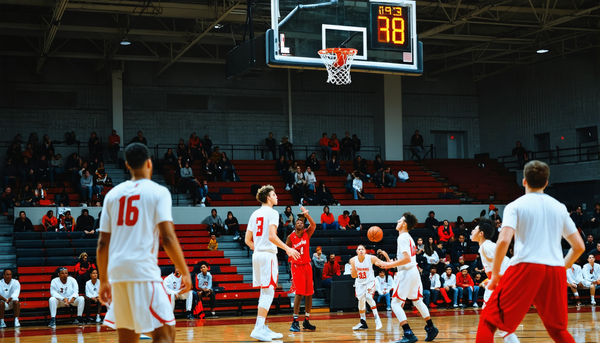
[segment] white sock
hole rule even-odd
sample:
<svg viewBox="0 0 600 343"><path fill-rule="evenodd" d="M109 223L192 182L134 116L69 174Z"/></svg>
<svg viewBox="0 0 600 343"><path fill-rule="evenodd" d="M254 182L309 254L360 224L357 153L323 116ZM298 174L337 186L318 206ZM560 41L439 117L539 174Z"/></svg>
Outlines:
<svg viewBox="0 0 600 343"><path fill-rule="evenodd" d="M308 319L310 315L310 313L305 313L305 319Z"/></svg>
<svg viewBox="0 0 600 343"><path fill-rule="evenodd" d="M376 317L378 317L378 312L376 307L375 307L373 308L372 309L373 315Z"/></svg>
<svg viewBox="0 0 600 343"><path fill-rule="evenodd" d="M0 324L4 324L4 319L0 319Z"/></svg>
<svg viewBox="0 0 600 343"><path fill-rule="evenodd" d="M360 316L360 317L362 320L366 320L366 311L365 313L361 313Z"/></svg>
<svg viewBox="0 0 600 343"><path fill-rule="evenodd" d="M266 319L265 317L257 316L257 318L256 322L255 327L261 327L265 325L265 321Z"/></svg>
<svg viewBox="0 0 600 343"><path fill-rule="evenodd" d="M579 295L578 292L575 292L574 295L576 297L580 296Z"/></svg>

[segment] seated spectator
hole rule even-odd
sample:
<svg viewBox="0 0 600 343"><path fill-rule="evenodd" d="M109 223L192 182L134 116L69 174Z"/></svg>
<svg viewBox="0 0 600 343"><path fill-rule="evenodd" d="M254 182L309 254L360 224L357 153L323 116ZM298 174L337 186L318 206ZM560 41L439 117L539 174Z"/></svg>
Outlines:
<svg viewBox="0 0 600 343"><path fill-rule="evenodd" d="M93 194L99 193L94 185L94 179L89 170L85 169L79 172L81 177L79 186L81 198L81 202L90 204L92 199Z"/></svg>
<svg viewBox="0 0 600 343"><path fill-rule="evenodd" d="M447 294L448 293L452 292L453 300L453 307L456 308L458 307L458 298L462 298L463 292L463 288L457 287L456 282L456 276L452 272L452 267L446 267L446 273L442 274L442 278L444 281L444 288Z"/></svg>
<svg viewBox="0 0 600 343"><path fill-rule="evenodd" d="M200 139L196 134L194 131L190 136L188 143L188 149L189 147L192 151L192 156L195 157L196 157L199 150L202 145L200 141Z"/></svg>
<svg viewBox="0 0 600 343"><path fill-rule="evenodd" d="M520 171L521 170L523 169L526 161L528 161L528 157L526 149L522 146L520 141L516 141L516 147L512 149L512 155L516 158L517 158L518 163Z"/></svg>
<svg viewBox="0 0 600 343"><path fill-rule="evenodd" d="M390 292L393 287L393 281L388 274L386 274L385 270L379 270L378 275L376 278L376 285L378 296L376 300L377 303L380 303L382 298L384 298L386 302L386 307L387 311L391 311Z"/></svg>
<svg viewBox="0 0 600 343"><path fill-rule="evenodd" d="M286 189L286 190L290 190L293 186L295 182L295 175L297 171L298 165L297 161L293 161L290 165L287 172L288 178Z"/></svg>
<svg viewBox="0 0 600 343"><path fill-rule="evenodd" d="M215 181L216 183L217 179L217 176L216 167L212 160L208 159L205 164L204 172L207 179L208 180Z"/></svg>
<svg viewBox="0 0 600 343"><path fill-rule="evenodd" d="M367 169L368 165L368 161L364 159L359 155L360 156L357 156L353 163L353 169L359 171L363 175L367 177L368 178L369 177Z"/></svg>
<svg viewBox="0 0 600 343"><path fill-rule="evenodd" d="M235 174L236 170L234 166L231 163L231 162L224 151L221 157L221 159L217 165L218 169L221 171L222 175L222 181L241 181L241 179Z"/></svg>
<svg viewBox="0 0 600 343"><path fill-rule="evenodd" d="M593 227L599 227L600 225L600 203L595 203L594 208L594 212L593 210L591 221L589 222L593 223L590 225Z"/></svg>
<svg viewBox="0 0 600 343"><path fill-rule="evenodd" d="M339 142L335 133L334 132L329 140L328 144L332 151L332 158L335 157L338 159L340 158L340 146Z"/></svg>
<svg viewBox="0 0 600 343"><path fill-rule="evenodd" d="M148 146L146 138L143 135L142 131L138 131L137 134L137 136L133 138L130 142L130 144L133 143L140 143L146 146Z"/></svg>
<svg viewBox="0 0 600 343"><path fill-rule="evenodd" d="M359 200L357 199L363 200L365 199L364 194L363 183L359 176L361 176L360 172L356 171L355 173L355 177L352 184L352 188L353 198L355 200ZM334 156L334 158L332 160L336 158Z"/></svg>
<svg viewBox="0 0 600 343"><path fill-rule="evenodd" d="M45 181L50 179L50 166L45 155L41 155L37 161L35 167L35 179L38 181Z"/></svg>
<svg viewBox="0 0 600 343"><path fill-rule="evenodd" d="M241 237L240 227L237 218L233 216L232 212L228 211L227 215L227 219L225 221L225 227L230 235L235 235L234 240L238 241Z"/></svg>
<svg viewBox="0 0 600 343"><path fill-rule="evenodd" d="M581 206L577 206L576 211L572 213L571 214L570 216L573 221L578 229L581 230L583 226L584 221L584 217L583 215Z"/></svg>
<svg viewBox="0 0 600 343"><path fill-rule="evenodd" d="M189 159L188 152L188 148L185 144L184 140L180 138L177 147L177 156L180 157L185 157L185 159L184 161Z"/></svg>
<svg viewBox="0 0 600 343"><path fill-rule="evenodd" d="M451 303L451 301L446 292L446 288L442 286L439 274L437 274L437 267L434 265L432 265L428 276L430 281L430 298L431 302L427 305L431 308L437 308L437 300L439 295L442 295L447 305Z"/></svg>
<svg viewBox="0 0 600 343"><path fill-rule="evenodd" d="M66 165L66 169L71 172L71 181L73 182L79 179L82 166L82 160L78 157L77 153L72 153L74 154L69 155L67 159Z"/></svg>
<svg viewBox="0 0 600 343"><path fill-rule="evenodd" d="M92 132L90 138L88 142L88 147L90 155L90 159L92 159L96 158L100 161L104 160L103 159L103 148L100 142L99 138L95 132Z"/></svg>
<svg viewBox="0 0 600 343"><path fill-rule="evenodd" d="M444 243L453 242L454 240L454 234L452 226L450 225L448 220L446 219L445 218L442 225L438 227L438 233L439 241Z"/></svg>
<svg viewBox="0 0 600 343"><path fill-rule="evenodd" d="M14 313L14 327L16 328L20 327L19 317L20 315L20 306L19 297L21 289L19 281L12 278L12 269L5 269L3 272L3 277L0 281L0 329L8 327L4 321L5 311L13 309Z"/></svg>
<svg viewBox="0 0 600 343"><path fill-rule="evenodd" d="M349 229L354 229L358 231L361 231L362 229L361 221L359 215L358 215L356 210L353 210L350 216L348 226Z"/></svg>
<svg viewBox="0 0 600 343"><path fill-rule="evenodd" d="M330 213L329 206L325 205L323 209L323 212L321 216L321 226L323 230L339 230L339 224L334 218L333 214Z"/></svg>
<svg viewBox="0 0 600 343"><path fill-rule="evenodd" d="M397 183L397 179L391 174L391 170L390 167L386 167L383 171L383 185L386 187L391 187L391 188L395 187Z"/></svg>
<svg viewBox="0 0 600 343"><path fill-rule="evenodd" d="M19 216L15 221L14 226L14 232L34 231L34 227L30 219L26 217L26 215L25 211L20 211Z"/></svg>
<svg viewBox="0 0 600 343"><path fill-rule="evenodd" d="M43 141L41 145L40 146L40 153L38 154L46 156L46 159L50 159L55 153L55 149L54 148L53 143L50 139L48 134L47 134L43 136Z"/></svg>
<svg viewBox="0 0 600 343"><path fill-rule="evenodd" d="M315 252L312 257L313 266L318 270L320 276L321 274L322 276L322 271L326 262L327 262L327 257L322 253L322 249L319 245L315 250Z"/></svg>
<svg viewBox="0 0 600 343"><path fill-rule="evenodd" d="M374 167L375 173L382 171L385 169L385 166L381 159L381 157L378 153L375 157L374 163Z"/></svg>
<svg viewBox="0 0 600 343"><path fill-rule="evenodd" d="M73 130L72 132L66 132L64 136L65 138L65 143L68 145L73 145L77 143L79 146L80 140L79 142L76 138L76 134Z"/></svg>
<svg viewBox="0 0 600 343"><path fill-rule="evenodd" d="M58 221L56 217L54 215L52 210L49 210L46 215L45 214L42 218L42 224L46 232L57 231L58 231Z"/></svg>
<svg viewBox="0 0 600 343"><path fill-rule="evenodd" d="M582 268L577 264L575 263L566 271L567 275L567 286L572 292L576 300L577 306L582 306L580 301L578 292L578 288L584 288L582 283L583 279L582 274Z"/></svg>
<svg viewBox="0 0 600 343"><path fill-rule="evenodd" d="M59 207L66 207L70 206L70 199L69 195L66 191L66 187L63 186L62 192L58 194L55 195L55 203L58 204Z"/></svg>
<svg viewBox="0 0 600 343"><path fill-rule="evenodd" d="M594 243L594 238L591 234L587 236L587 239L585 243L585 252L586 256L593 250L595 249L596 245L595 241Z"/></svg>
<svg viewBox="0 0 600 343"><path fill-rule="evenodd" d="M308 188L308 190L314 192L317 181L315 173L313 172L311 167L307 165L304 175L304 180L307 182L305 183Z"/></svg>
<svg viewBox="0 0 600 343"><path fill-rule="evenodd" d="M280 218L282 226L286 233L289 232L294 229L295 225L294 226L295 220L294 215L290 206L286 206L286 207L283 213L281 213Z"/></svg>
<svg viewBox="0 0 600 343"><path fill-rule="evenodd" d="M36 189L34 191L34 204L40 206L50 206L55 204L47 198L47 192L46 190L42 188L42 186L41 182L38 182L37 185Z"/></svg>
<svg viewBox="0 0 600 343"><path fill-rule="evenodd" d="M209 134L205 134L204 139L202 142L202 144L204 148L205 151L208 152L213 151L212 146L213 144L211 139L209 138Z"/></svg>
<svg viewBox="0 0 600 343"><path fill-rule="evenodd" d="M321 180L317 189L316 193L319 205L331 205L338 204L339 206L339 202L333 197L333 195L327 186L326 188L325 181Z"/></svg>
<svg viewBox="0 0 600 343"><path fill-rule="evenodd" d="M314 152L306 159L305 163L305 167L308 169L310 167L312 171L318 171L320 168L320 162L317 160L316 155Z"/></svg>
<svg viewBox="0 0 600 343"><path fill-rule="evenodd" d="M432 244L425 244L424 247L423 252L423 256L426 260L428 265L434 267L432 266L437 266L440 262L441 259L437 252L432 246ZM443 268L443 264L439 267ZM426 269L428 268L423 268Z"/></svg>
<svg viewBox="0 0 600 343"><path fill-rule="evenodd" d="M211 215L207 217L202 221L209 226L209 229L211 234L220 234L224 232L224 224L221 218L217 215L217 211L216 209L212 209L211 211Z"/></svg>
<svg viewBox="0 0 600 343"><path fill-rule="evenodd" d="M269 132L269 134L267 138L265 139L265 143L267 147L268 151L270 151L272 155L273 160L277 160L276 153L276 148L277 144L272 132Z"/></svg>
<svg viewBox="0 0 600 343"><path fill-rule="evenodd" d="M211 251L217 251L218 249L218 243L216 239L216 235L212 234L211 234L209 243L208 244L207 248Z"/></svg>
<svg viewBox="0 0 600 343"><path fill-rule="evenodd" d="M85 303L85 310L87 318L87 322L91 324L95 321L93 321L91 315L91 305L96 303L96 313L95 320L96 324L101 324L101 319L102 305L99 299L100 282L98 278L98 269L90 269L88 273L89 275L89 279L85 285L85 293L84 297Z"/></svg>
<svg viewBox="0 0 600 343"><path fill-rule="evenodd" d="M330 297L332 278L335 275L339 276L341 275L339 263L335 259L335 254L330 254L328 262L324 264L322 276L322 286L327 289L326 295L326 299Z"/></svg>
<svg viewBox="0 0 600 343"><path fill-rule="evenodd" d="M90 217L89 212L87 209L83 209L81 214L77 219L76 223L77 231L81 231L85 232L86 235L94 235L95 233L94 226L95 228L95 220L91 215Z"/></svg>
<svg viewBox="0 0 600 343"><path fill-rule="evenodd" d="M481 256L479 254L476 259L471 263L470 267L473 272L472 271L472 275L476 275L478 273L485 273L485 270L483 264L481 260Z"/></svg>
<svg viewBox="0 0 600 343"><path fill-rule="evenodd" d="M420 135L418 130L416 130L414 135L411 138L411 144L410 142L411 148L411 152L412 150L413 155L417 157L417 161L419 162L422 160L421 156L421 152L423 148L423 137Z"/></svg>
<svg viewBox="0 0 600 343"><path fill-rule="evenodd" d="M60 175L64 173L65 171L64 165L62 159L62 155L60 154L56 154L58 155L53 155L50 161L50 165L49 176L51 182L51 186L54 186L54 179L56 175Z"/></svg>
<svg viewBox="0 0 600 343"><path fill-rule="evenodd" d="M341 149L341 154L340 159L344 159L345 161L349 161L353 160L353 142L351 137L350 136L349 132L346 132L344 138L340 141Z"/></svg>
<svg viewBox="0 0 600 343"><path fill-rule="evenodd" d="M407 172L403 170L400 170L398 173L398 179L399 181L404 183L409 180L409 176Z"/></svg>
<svg viewBox="0 0 600 343"><path fill-rule="evenodd" d="M197 287L198 291L197 293L200 303L203 297L210 297L210 309L212 316L215 316L215 310L214 312L215 304L215 294L213 289L212 280L212 276L210 272L208 272L208 268L207 264L201 264L201 273L197 273Z"/></svg>
<svg viewBox="0 0 600 343"><path fill-rule="evenodd" d="M35 177L35 163L29 158L24 156L21 163L18 168L22 179L22 183L24 184L30 181L31 183L35 183L36 182Z"/></svg>
<svg viewBox="0 0 600 343"><path fill-rule="evenodd" d="M175 310L175 300L186 300L186 317L189 319L195 319L192 313L193 295L193 291L189 291L185 293L181 292L182 285L181 282L181 276L180 272L177 267L174 267L174 271L163 280L163 285L171 303L172 309Z"/></svg>
<svg viewBox="0 0 600 343"><path fill-rule="evenodd" d="M468 305L463 300L463 307L472 306L476 308L478 307L477 301L477 297L479 293L479 287L474 285L473 279L469 273L469 267L465 265L460 268L460 272L457 277L457 286L463 289L463 294L468 293Z"/></svg>
<svg viewBox="0 0 600 343"><path fill-rule="evenodd" d="M338 216L338 222L340 229L345 230L347 229L349 225L350 218L349 216L350 212L344 209L343 214Z"/></svg>
<svg viewBox="0 0 600 343"><path fill-rule="evenodd" d="M356 136L358 135L354 134L352 136L352 144L353 156L355 156L361 149L361 140ZM366 173L365 174L366 176Z"/></svg>
<svg viewBox="0 0 600 343"><path fill-rule="evenodd" d="M170 147L164 155L164 164L167 165L173 166L174 169L178 164L178 159L173 153L171 148Z"/></svg>
<svg viewBox="0 0 600 343"><path fill-rule="evenodd" d="M425 221L425 225L424 223L425 228L430 229L435 233L440 225L440 224L435 218L435 213L434 211L430 211L428 215L428 217Z"/></svg>
<svg viewBox="0 0 600 343"><path fill-rule="evenodd" d="M17 161L10 158L8 158L2 170L3 180L2 186L4 187L8 187L11 183L11 182L15 182L20 175L21 175L20 170L17 166L17 163L12 161Z"/></svg>
<svg viewBox="0 0 600 343"><path fill-rule="evenodd" d="M323 137L319 140L319 144L324 155L323 159L324 158L328 162L331 158L332 154L332 150L330 146L329 145L329 140L327 137L327 133L323 133L322 136Z"/></svg>
<svg viewBox="0 0 600 343"><path fill-rule="evenodd" d="M18 160L21 156L21 147L20 143L14 142L12 142L10 146L7 150L6 155L7 160L9 159Z"/></svg>
<svg viewBox="0 0 600 343"><path fill-rule="evenodd" d="M71 215L71 212L72 211L68 210L64 212L64 217L60 218L59 223L59 231L62 231L71 232L75 231L76 223L74 219Z"/></svg>
<svg viewBox="0 0 600 343"><path fill-rule="evenodd" d="M77 282L80 288L80 293L84 293L85 288L85 284L89 278L89 271L96 268L95 264L88 261L88 255L85 251L79 255L78 262L75 266L75 270L74 275Z"/></svg>
<svg viewBox="0 0 600 343"><path fill-rule="evenodd" d="M300 166L297 166L294 175L294 181L293 186L291 191L293 199L296 204L302 204L304 197L305 187L307 183L305 179Z"/></svg>
<svg viewBox="0 0 600 343"><path fill-rule="evenodd" d="M29 184L25 184L22 190L18 199L20 202L19 206L24 207L33 207L35 203L34 200L34 193L30 188Z"/></svg>
<svg viewBox="0 0 600 343"><path fill-rule="evenodd" d="M0 198L1 213L5 216L9 215L8 214L8 209L13 208L14 208L15 204L16 199L17 201L17 196L14 192L13 194L11 187L6 187Z"/></svg>
<svg viewBox="0 0 600 343"><path fill-rule="evenodd" d="M290 177L289 170L290 166L287 161L286 161L284 156L280 156L278 161L276 163L275 167L278 172L278 174L282 176L284 181L286 184L286 190L290 191Z"/></svg>
<svg viewBox="0 0 600 343"><path fill-rule="evenodd" d="M282 156L286 156L287 153L287 159L290 160L294 161L295 157L293 149L293 144L289 141L288 137L284 136L281 141L281 143L279 147L279 153L280 157Z"/></svg>
<svg viewBox="0 0 600 343"><path fill-rule="evenodd" d="M417 264L417 268L420 276L422 287L422 295L424 304L429 308L430 307L431 297L431 281L429 278L429 271L425 271L419 264Z"/></svg>
<svg viewBox="0 0 600 343"><path fill-rule="evenodd" d="M68 275L68 269L62 266L59 270L59 276L55 278L51 281L50 292L51 296L49 299L49 306L51 318L49 325L51 327L56 327L56 316L57 308L60 307L77 306L77 318L72 324L85 324L82 317L85 306L85 301L83 297L79 295L79 287L76 280Z"/></svg>
<svg viewBox="0 0 600 343"><path fill-rule="evenodd" d="M215 165L218 164L221 159L222 159L222 155L220 151L218 146L215 146L210 158Z"/></svg>
<svg viewBox="0 0 600 343"><path fill-rule="evenodd" d="M27 143L26 148L21 154L24 157L26 157L30 159L33 157L34 153L33 146L31 143Z"/></svg>
<svg viewBox="0 0 600 343"><path fill-rule="evenodd" d="M113 129L108 139L108 146L110 161L110 163L117 163L118 157L118 152L120 149L120 137L117 133L117 131Z"/></svg>
<svg viewBox="0 0 600 343"><path fill-rule="evenodd" d="M188 191L192 197L193 201L193 206L196 206L197 202L205 198L207 192L205 192L204 186L194 177L192 168L190 167L190 163L186 161L183 168L180 169L180 173L181 177L180 182L180 187ZM200 202L204 205L204 200ZM202 190L199 189L202 188Z"/></svg>
<svg viewBox="0 0 600 343"><path fill-rule="evenodd" d="M596 305L595 297L595 293L600 287L600 265L595 262L595 257L593 254L589 254L587 258L588 263L583 266L581 275L583 279L581 283L582 289L589 289L590 293L591 305Z"/></svg>

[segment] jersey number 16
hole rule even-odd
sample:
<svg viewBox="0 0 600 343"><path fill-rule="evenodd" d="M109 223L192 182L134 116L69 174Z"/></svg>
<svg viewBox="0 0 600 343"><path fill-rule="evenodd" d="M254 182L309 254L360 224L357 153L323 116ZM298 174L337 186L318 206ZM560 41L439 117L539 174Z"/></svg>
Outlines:
<svg viewBox="0 0 600 343"><path fill-rule="evenodd" d="M140 195L133 195L135 196L127 197L124 196L119 199L119 211L117 225L121 226L124 225L129 226L133 226L137 223L139 215L139 209L132 205L133 201L140 200Z"/></svg>

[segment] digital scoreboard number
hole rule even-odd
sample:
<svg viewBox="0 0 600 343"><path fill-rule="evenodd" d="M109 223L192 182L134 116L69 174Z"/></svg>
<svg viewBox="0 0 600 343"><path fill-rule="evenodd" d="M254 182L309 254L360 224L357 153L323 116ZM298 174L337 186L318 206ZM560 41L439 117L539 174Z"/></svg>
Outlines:
<svg viewBox="0 0 600 343"><path fill-rule="evenodd" d="M410 28L411 26L408 7L401 7L396 4L374 3L370 3L370 41L371 49L395 51L406 52L411 51L411 39Z"/></svg>

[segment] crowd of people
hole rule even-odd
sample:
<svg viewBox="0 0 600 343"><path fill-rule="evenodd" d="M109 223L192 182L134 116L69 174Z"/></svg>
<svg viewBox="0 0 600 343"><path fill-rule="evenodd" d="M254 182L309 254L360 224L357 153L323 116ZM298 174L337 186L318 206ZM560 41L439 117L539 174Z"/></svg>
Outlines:
<svg viewBox="0 0 600 343"><path fill-rule="evenodd" d="M100 225L100 221L101 211L98 215L97 219L89 214L89 210L84 208L79 216L75 219L71 214L70 208L59 208L58 216L55 215L53 210L48 210L46 214L41 219L41 225L33 224L32 220L28 217L25 211L20 211L18 216L15 220L13 228L13 232L30 232L34 231L43 232L83 232L87 238L93 238L97 237L97 232ZM37 219L35 223L40 223Z"/></svg>

